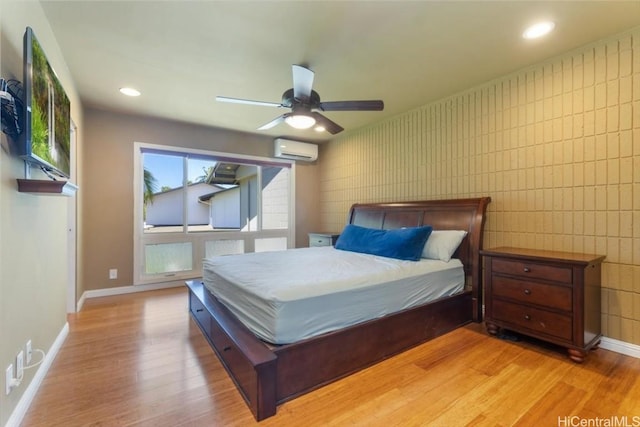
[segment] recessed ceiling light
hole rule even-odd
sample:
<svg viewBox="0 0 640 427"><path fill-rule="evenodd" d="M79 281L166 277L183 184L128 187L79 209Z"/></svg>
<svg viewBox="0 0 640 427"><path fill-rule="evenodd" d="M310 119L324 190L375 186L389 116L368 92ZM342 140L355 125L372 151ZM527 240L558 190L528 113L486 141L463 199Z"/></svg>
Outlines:
<svg viewBox="0 0 640 427"><path fill-rule="evenodd" d="M550 21L543 21L545 22L540 22L533 25L527 28L523 33L522 37L526 39L535 39L543 36L551 32L555 27L555 23Z"/></svg>
<svg viewBox="0 0 640 427"><path fill-rule="evenodd" d="M322 132L326 130L325 127L321 126L317 126L313 129L317 132Z"/></svg>
<svg viewBox="0 0 640 427"><path fill-rule="evenodd" d="M125 87L123 87L118 90L121 92L121 93L127 96L136 97L141 95L141 93L137 90L133 88Z"/></svg>

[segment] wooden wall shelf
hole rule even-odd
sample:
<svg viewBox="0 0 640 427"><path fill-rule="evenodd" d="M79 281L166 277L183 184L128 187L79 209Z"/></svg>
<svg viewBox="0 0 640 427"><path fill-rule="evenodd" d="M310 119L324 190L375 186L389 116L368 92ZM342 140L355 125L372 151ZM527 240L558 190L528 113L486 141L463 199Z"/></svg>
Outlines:
<svg viewBox="0 0 640 427"><path fill-rule="evenodd" d="M74 196L78 189L77 186L67 181L42 180L30 179L17 179L19 192L45 195Z"/></svg>

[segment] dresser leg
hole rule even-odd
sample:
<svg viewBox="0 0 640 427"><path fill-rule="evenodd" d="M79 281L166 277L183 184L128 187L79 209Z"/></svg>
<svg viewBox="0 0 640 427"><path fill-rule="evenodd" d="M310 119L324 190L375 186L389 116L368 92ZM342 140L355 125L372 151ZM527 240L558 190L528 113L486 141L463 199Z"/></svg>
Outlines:
<svg viewBox="0 0 640 427"><path fill-rule="evenodd" d="M567 350L569 355L569 358L573 361L577 363L581 363L585 360L586 352L584 351L571 348Z"/></svg>
<svg viewBox="0 0 640 427"><path fill-rule="evenodd" d="M486 322L486 326L487 332L491 335L497 335L499 331L499 330L498 326L492 323L488 322Z"/></svg>

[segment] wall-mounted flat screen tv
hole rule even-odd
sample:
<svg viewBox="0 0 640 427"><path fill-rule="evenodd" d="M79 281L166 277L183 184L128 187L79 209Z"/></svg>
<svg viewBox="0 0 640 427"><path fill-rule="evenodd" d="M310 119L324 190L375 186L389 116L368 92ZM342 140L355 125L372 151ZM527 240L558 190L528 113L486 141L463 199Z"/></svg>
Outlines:
<svg viewBox="0 0 640 427"><path fill-rule="evenodd" d="M24 115L25 119L22 143L19 150L21 158L41 168L49 173L68 178L70 177L70 102L64 90L48 60L32 29L27 26L24 38L24 80L23 84L24 92Z"/></svg>

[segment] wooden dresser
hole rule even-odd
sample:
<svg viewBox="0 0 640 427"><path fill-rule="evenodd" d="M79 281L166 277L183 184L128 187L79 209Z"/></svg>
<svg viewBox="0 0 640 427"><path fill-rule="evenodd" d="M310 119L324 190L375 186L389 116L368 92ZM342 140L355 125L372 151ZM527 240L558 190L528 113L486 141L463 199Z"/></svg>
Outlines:
<svg viewBox="0 0 640 427"><path fill-rule="evenodd" d="M503 328L534 337L566 347L570 358L577 363L583 362L588 350L598 348L601 336L601 264L605 256L505 247L479 251L485 258L484 274L485 294L485 318L487 331L494 336Z"/></svg>

